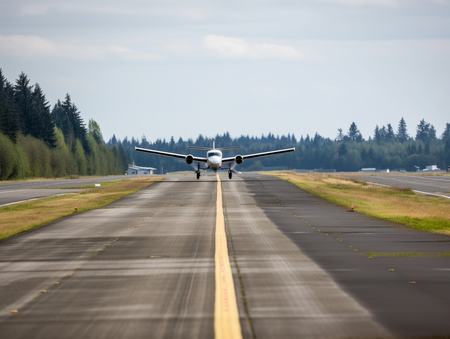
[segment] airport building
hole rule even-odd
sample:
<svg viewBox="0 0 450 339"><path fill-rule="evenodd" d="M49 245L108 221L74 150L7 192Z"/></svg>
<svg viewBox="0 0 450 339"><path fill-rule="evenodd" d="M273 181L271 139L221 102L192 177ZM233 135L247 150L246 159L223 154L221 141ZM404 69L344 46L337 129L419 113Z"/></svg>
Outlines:
<svg viewBox="0 0 450 339"><path fill-rule="evenodd" d="M145 167L133 165L129 165L127 172L124 174L129 175L133 174L142 175L153 175L153 172L157 169L155 168L149 167Z"/></svg>

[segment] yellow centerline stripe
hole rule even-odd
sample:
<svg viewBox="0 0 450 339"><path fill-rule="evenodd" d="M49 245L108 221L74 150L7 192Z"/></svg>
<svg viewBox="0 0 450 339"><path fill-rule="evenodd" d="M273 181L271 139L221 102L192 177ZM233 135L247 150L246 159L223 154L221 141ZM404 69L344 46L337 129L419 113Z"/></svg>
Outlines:
<svg viewBox="0 0 450 339"><path fill-rule="evenodd" d="M242 338L241 330L234 286L230 264L228 253L222 202L222 196L221 181L217 173L217 191L216 214L215 256L215 304L214 323L215 339L227 339L229 338L238 339Z"/></svg>

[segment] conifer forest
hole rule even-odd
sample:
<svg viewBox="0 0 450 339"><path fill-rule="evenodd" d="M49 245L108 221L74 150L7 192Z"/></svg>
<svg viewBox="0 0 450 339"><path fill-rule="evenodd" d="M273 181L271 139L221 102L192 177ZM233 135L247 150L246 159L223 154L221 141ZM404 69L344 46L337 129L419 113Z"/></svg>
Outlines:
<svg viewBox="0 0 450 339"><path fill-rule="evenodd" d="M0 68L0 180L40 177L59 177L69 175L105 175L125 173L129 164L156 168L158 173L192 170L192 166L179 159L162 157L134 151L135 146L177 153L204 156L206 152L186 149L188 145L210 147L214 138L217 147L240 146L239 150L224 151L224 156L263 152L281 148L296 147L296 152L246 161L235 169L242 171L281 169L295 169L333 171L356 171L367 168L414 171L433 165L446 170L450 165L450 123L445 123L443 135L438 135L434 126L423 119L409 126L403 117L398 123L374 127L373 135L364 138L354 121L347 130L338 127L334 140L317 134L303 136L300 131L281 136L270 133L259 137L249 136L231 137L228 132L214 136L199 135L196 139L158 139L152 142L144 136L139 140L134 137L118 140L115 135L105 144L99 124L91 118L86 125L78 109L69 94L51 106L39 84L30 85L30 80L24 73L20 74L14 84L7 81ZM301 135L298 140L294 134Z"/></svg>
<svg viewBox="0 0 450 339"><path fill-rule="evenodd" d="M176 140L172 137L169 141L159 139L151 143L144 135L140 140L134 138L119 140L114 136L107 142L109 146L122 145L132 158L136 165L154 167L160 172L167 172L188 170L193 168L181 160L163 157L134 151L134 146L184 154L189 153L199 156L204 156L205 152L187 149L187 145L211 147L213 138L217 147L240 146L239 150L223 151L225 156L263 152L283 148L296 147L296 152L246 161L235 169L242 171L272 170L281 169L299 169L325 171L359 171L363 168L369 168L414 171L418 168L423 169L429 165L436 165L442 169L447 169L450 164L450 123L446 123L445 130L441 136L437 137L435 127L423 119L409 131L406 121L403 117L395 128L390 124L375 127L373 136L364 139L355 122L351 123L347 131L339 128L335 139L325 138L317 133L313 136L305 135L297 139L294 134L280 136L269 133L260 137L241 136L233 139L228 132L212 137L205 137L200 134L196 140L180 138Z"/></svg>
<svg viewBox="0 0 450 339"><path fill-rule="evenodd" d="M20 74L14 84L10 83L4 76L0 68L0 180L29 178L36 177L60 177L70 175L99 175L122 174L126 171L130 160L122 145L107 146L103 139L100 127L96 121L90 119L87 127L78 109L68 93L63 101L58 100L52 108L47 100L43 91L39 84L30 85L30 80L24 73Z"/></svg>

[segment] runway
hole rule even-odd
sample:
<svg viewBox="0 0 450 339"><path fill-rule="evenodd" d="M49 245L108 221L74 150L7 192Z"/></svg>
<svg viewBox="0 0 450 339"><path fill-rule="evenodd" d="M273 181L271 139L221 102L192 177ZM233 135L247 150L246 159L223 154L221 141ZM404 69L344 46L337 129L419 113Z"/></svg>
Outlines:
<svg viewBox="0 0 450 339"><path fill-rule="evenodd" d="M77 189L67 189L68 187L72 187L92 184L93 187L97 183L101 183L107 181L121 180L133 176L110 176L106 177L83 179L67 179L28 181L16 182L5 182L0 183L0 207L7 205L29 200L42 198L65 194L80 191ZM61 187L65 187L65 189L61 189Z"/></svg>
<svg viewBox="0 0 450 339"><path fill-rule="evenodd" d="M347 176L372 183L391 186L393 187L410 188L415 191L420 192L441 195L450 198L450 176L439 176L403 175L394 174L390 175L360 175L356 174Z"/></svg>
<svg viewBox="0 0 450 339"><path fill-rule="evenodd" d="M57 221L28 233L0 242L0 333L8 338L210 338L214 337L215 243L217 181L214 175L203 176L198 182L193 175L170 175L165 180L119 200L101 209L85 212ZM450 335L448 316L450 312L450 257L393 257L368 259L367 252L449 252L449 237L416 232L353 213L348 213L281 180L257 174L247 174L228 180L225 172L221 177L223 208L229 254L241 329L243 338L377 338L442 335Z"/></svg>

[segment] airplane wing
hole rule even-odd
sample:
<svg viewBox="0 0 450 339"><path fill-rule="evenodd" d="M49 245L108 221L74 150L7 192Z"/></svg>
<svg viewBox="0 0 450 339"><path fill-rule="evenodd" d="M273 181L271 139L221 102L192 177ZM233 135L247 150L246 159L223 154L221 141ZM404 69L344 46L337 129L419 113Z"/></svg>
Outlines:
<svg viewBox="0 0 450 339"><path fill-rule="evenodd" d="M290 149L286 149L271 151L259 153L244 155L241 156L243 160L255 158L262 157L279 154L296 151L295 150L295 148L288 148ZM222 163L227 163L235 161L236 157L228 157L222 159Z"/></svg>
<svg viewBox="0 0 450 339"><path fill-rule="evenodd" d="M182 159L186 159L187 155L180 154L168 152L161 151L148 149L143 148L135 147L135 150L138 151L164 156L177 158ZM201 157L192 156L192 160L198 162L205 163L207 162L207 158Z"/></svg>

